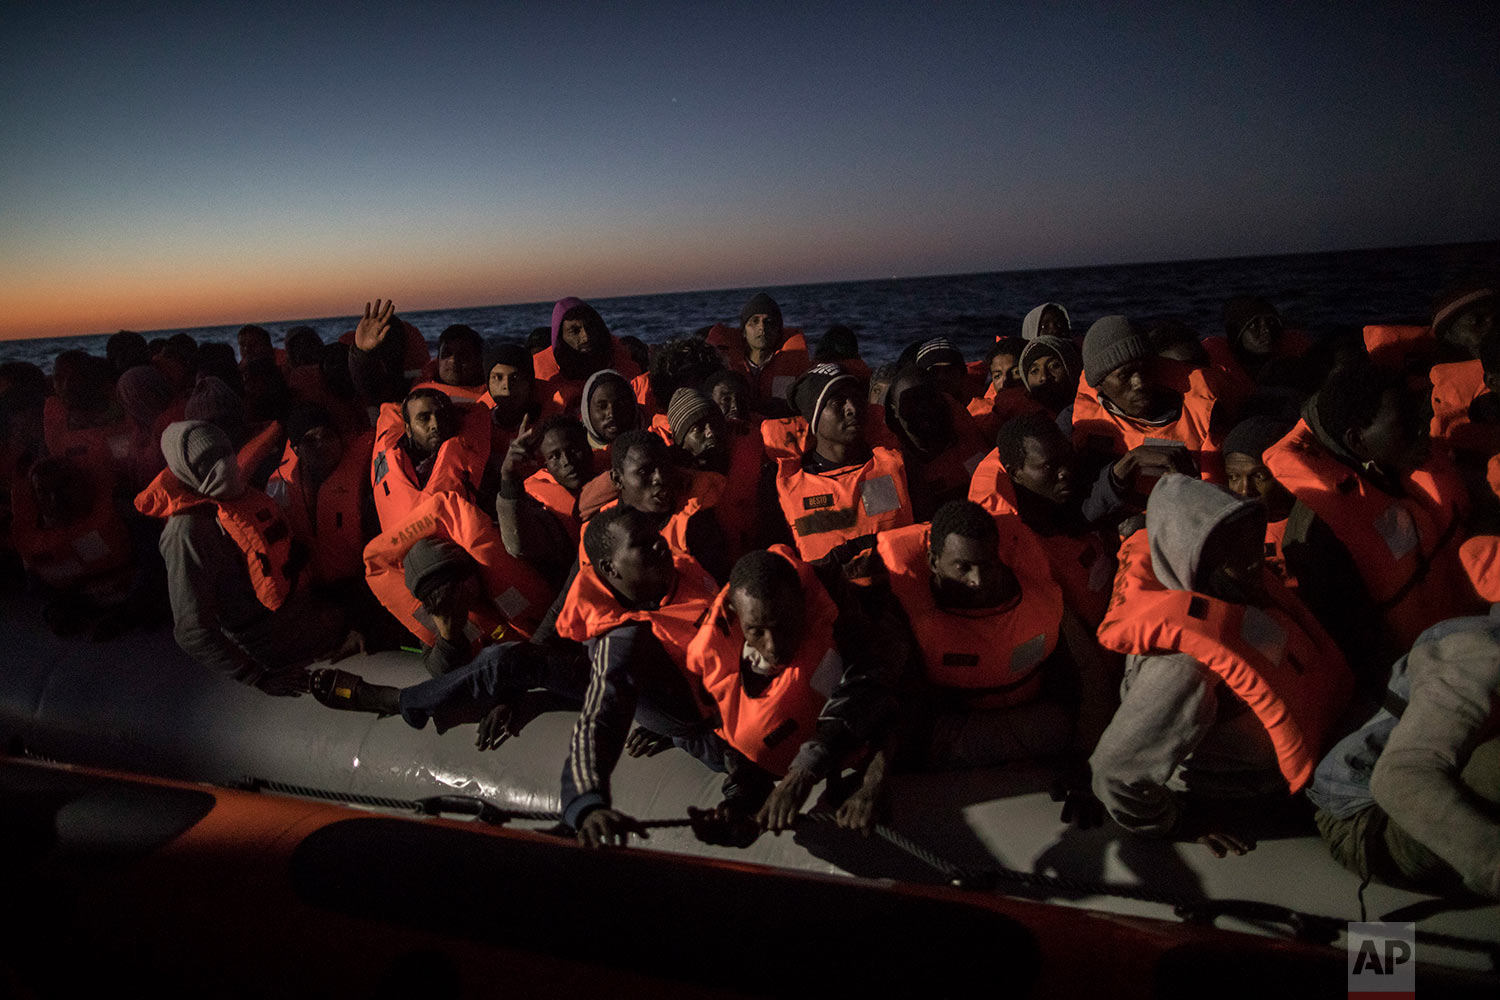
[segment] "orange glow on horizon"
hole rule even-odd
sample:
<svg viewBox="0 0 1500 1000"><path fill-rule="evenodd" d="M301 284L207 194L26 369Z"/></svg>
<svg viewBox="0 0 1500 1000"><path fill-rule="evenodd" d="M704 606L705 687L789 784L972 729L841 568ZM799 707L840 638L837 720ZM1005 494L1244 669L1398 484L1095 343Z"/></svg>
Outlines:
<svg viewBox="0 0 1500 1000"><path fill-rule="evenodd" d="M617 232L595 233L596 239L533 244L519 252L512 242L478 241L461 246L399 246L386 259L371 261L366 253L293 254L269 258L263 254L217 252L187 261L178 253L122 263L96 258L59 273L38 263L11 269L6 287L0 288L0 340L109 333L119 329L147 331L345 316L359 312L369 298L392 297L400 310L411 311L550 301L565 295L599 297L839 279L843 274L880 272L880 239L837 237L789 239L779 232L739 233L739 239Z"/></svg>

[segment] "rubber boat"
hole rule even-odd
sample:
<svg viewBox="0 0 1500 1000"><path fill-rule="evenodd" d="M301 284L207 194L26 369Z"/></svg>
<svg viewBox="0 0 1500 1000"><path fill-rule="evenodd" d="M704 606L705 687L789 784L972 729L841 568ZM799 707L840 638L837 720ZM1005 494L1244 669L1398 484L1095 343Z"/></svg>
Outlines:
<svg viewBox="0 0 1500 1000"><path fill-rule="evenodd" d="M1359 880L1332 860L1316 835L1262 840L1249 855L1216 860L1203 846L1131 839L1112 826L1085 832L1062 825L1045 770L1025 767L895 777L889 819L867 840L810 817L793 832L740 849L703 845L683 821L688 808L716 804L721 779L681 752L621 761L612 786L617 808L660 826L625 850L589 853L555 832L558 781L575 713L537 698L521 735L483 754L474 748L474 727L415 731L400 719L329 710L309 698L273 698L204 670L178 651L168 629L132 634L101 646L48 634L32 599L5 601L7 663L0 675L0 795L25 928L7 938L0 977L30 984L39 962L60 978L39 992L72 995L101 975L113 989L137 976L155 992L371 995L409 983L431 995L551 995L604 987L622 995L776 995L837 989L940 996L981 987L1024 995L1121 996L1342 995L1348 921L1415 921L1419 990L1492 997L1500 983L1500 904L1427 897ZM411 684L426 677L416 655L393 651L340 663L376 683Z"/></svg>

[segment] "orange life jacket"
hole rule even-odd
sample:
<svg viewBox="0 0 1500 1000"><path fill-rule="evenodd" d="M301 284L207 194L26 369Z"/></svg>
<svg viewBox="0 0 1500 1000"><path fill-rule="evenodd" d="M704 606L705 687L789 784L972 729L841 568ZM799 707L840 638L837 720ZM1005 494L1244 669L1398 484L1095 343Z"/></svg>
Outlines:
<svg viewBox="0 0 1500 1000"><path fill-rule="evenodd" d="M545 614L555 593L530 565L508 554L493 521L475 505L451 492L422 497L402 523L384 531L365 547L363 555L366 581L378 600L420 640L429 645L437 638L428 612L406 587L404 565L406 555L417 541L428 538L448 540L464 549L477 563L486 597L471 611L465 632L475 645L511 638L529 638Z"/></svg>
<svg viewBox="0 0 1500 1000"><path fill-rule="evenodd" d="M793 660L755 697L746 692L741 674L744 637L729 608L729 586L720 591L688 648L687 670L700 678L704 688L718 707L721 724L717 731L730 745L765 770L779 777L785 775L802 744L815 735L819 713L842 677L845 665L832 637L838 609L812 569L784 545L775 545L768 550L790 562L798 572L807 627Z"/></svg>
<svg viewBox="0 0 1500 1000"><path fill-rule="evenodd" d="M239 449L236 456L241 475L252 485L263 485L268 480L261 478L258 474L272 464L273 460L282 454L286 444L286 436L280 422L272 420L260 427Z"/></svg>
<svg viewBox="0 0 1500 1000"><path fill-rule="evenodd" d="M1500 498L1500 453L1498 453L1488 462L1486 472L1488 485L1497 498Z"/></svg>
<svg viewBox="0 0 1500 1000"><path fill-rule="evenodd" d="M1141 529L1124 542L1109 612L1097 633L1103 647L1125 654L1181 653L1191 656L1210 670L1253 711L1272 739L1282 774L1294 794L1307 784L1353 692L1353 676L1338 648L1311 613L1267 571L1263 580L1272 605L1268 608L1232 603L1195 592L1165 589L1153 573L1147 533Z"/></svg>
<svg viewBox="0 0 1500 1000"><path fill-rule="evenodd" d="M557 482L548 470L544 468L529 476L522 484L525 492L551 513L575 543L579 541L581 533L581 522L578 509L578 497Z"/></svg>
<svg viewBox="0 0 1500 1000"><path fill-rule="evenodd" d="M683 493L683 498L679 506L668 518L660 530L669 547L674 553L691 556L688 547L687 536L689 521L702 510L712 509L716 511L724 493L725 477L717 473L702 471L694 471ZM617 495L589 513L589 518L604 510L617 506L619 502ZM590 565L590 561L579 537L578 558L580 566Z"/></svg>
<svg viewBox="0 0 1500 1000"><path fill-rule="evenodd" d="M761 401L771 399L784 401L793 381L813 365L804 335L799 328L785 327L783 342L776 352L757 370L751 369L742 329L716 323L706 338L706 342L719 349L725 358L726 367L745 376L750 384L753 398Z"/></svg>
<svg viewBox="0 0 1500 1000"><path fill-rule="evenodd" d="M800 459L813 446L807 420L799 414L787 417L763 419L759 423L759 431L766 456L773 461L784 457ZM868 403L861 418L866 443L873 447L899 448L899 442L885 422L885 407Z"/></svg>
<svg viewBox="0 0 1500 1000"><path fill-rule="evenodd" d="M1203 480L1221 484L1226 482L1219 438L1210 432L1211 419L1218 397L1201 368L1190 368L1187 372L1179 418L1174 423L1163 426L1148 426L1115 414L1106 409L1096 390L1081 375L1073 410L1073 440L1076 448L1102 454L1122 456L1134 448L1147 444L1183 444L1197 463Z"/></svg>
<svg viewBox="0 0 1500 1000"><path fill-rule="evenodd" d="M1481 599L1491 603L1500 602L1500 535L1481 535L1467 539L1460 548L1461 559L1470 580Z"/></svg>
<svg viewBox="0 0 1500 1000"><path fill-rule="evenodd" d="M1034 412L1047 412L1023 387L1014 386L997 393L991 383L986 394L973 396L965 408L972 418L982 441L992 444L1001 426L1018 416Z"/></svg>
<svg viewBox="0 0 1500 1000"><path fill-rule="evenodd" d="M534 378L538 383L544 383L545 399L560 412L576 412L584 385L586 380L572 379L563 375L555 357L554 347L549 346L533 356ZM627 347L611 335L612 346L610 361L600 367L617 370L628 382L641 374Z"/></svg>
<svg viewBox="0 0 1500 1000"><path fill-rule="evenodd" d="M976 469L970 484L968 499L978 504L993 515L1003 536L1024 532L1031 534L1044 553L1054 579L1061 589L1068 607L1090 626L1097 626L1105 613L1115 572L1114 544L1108 544L1100 531L1091 530L1077 536L1065 534L1043 535L1026 526L1018 511L1014 485L999 460L998 448L990 451Z"/></svg>
<svg viewBox="0 0 1500 1000"><path fill-rule="evenodd" d="M370 473L376 508L382 530L387 530L405 521L423 496L453 491L469 499L475 498L487 459L487 438L484 451L475 447L463 432L441 444L426 486L418 488L415 467L408 452L400 443L405 432L400 403L386 403L381 406L375 434ZM475 413L481 414L488 421L488 411L479 406L465 411L465 429Z"/></svg>
<svg viewBox="0 0 1500 1000"><path fill-rule="evenodd" d="M714 601L718 585L689 555L673 552L676 580L672 590L656 610L636 610L623 607L592 566L582 566L575 577L556 622L557 635L582 643L599 637L618 627L633 622L647 623L674 664L688 676L687 665L688 649Z"/></svg>
<svg viewBox="0 0 1500 1000"><path fill-rule="evenodd" d="M1063 608L1062 595L1034 541L1025 535L1001 536L1000 555L1020 584L1020 594L1001 607L961 612L940 607L932 590L929 557L930 524L919 524L879 534L876 549L888 572L891 590L907 615L922 651L926 676L937 686L963 689L985 707L1007 707L1034 699L1042 685L1041 663L1052 654L1058 640Z"/></svg>
<svg viewBox="0 0 1500 1000"><path fill-rule="evenodd" d="M257 598L269 610L277 610L294 589L295 582L287 572L291 551L291 534L279 508L265 493L250 488L238 499L224 500L207 497L187 489L169 469L165 469L134 499L135 508L144 516L164 519L205 506L213 507L220 527L244 556L249 578Z"/></svg>
<svg viewBox="0 0 1500 1000"><path fill-rule="evenodd" d="M1424 629L1442 620L1464 612L1455 606L1468 591L1457 556L1468 499L1462 482L1445 457L1435 452L1426 465L1404 479L1405 496L1399 498L1386 493L1342 463L1320 444L1305 421L1299 421L1289 434L1266 451L1263 460L1277 480L1324 521L1347 550L1401 648L1409 648Z"/></svg>
<svg viewBox="0 0 1500 1000"><path fill-rule="evenodd" d="M757 506L760 479L765 460L765 450L761 437L753 432L739 433L730 431L730 458L722 495L715 507L716 515L729 543L731 556L735 559L749 551L760 534L760 511Z"/></svg>
<svg viewBox="0 0 1500 1000"><path fill-rule="evenodd" d="M1469 408L1476 399L1490 392L1485 384L1482 361L1474 360L1434 365L1430 370L1432 417L1429 434L1433 440L1443 442L1458 451L1494 454L1500 451L1500 427L1473 423L1469 418Z"/></svg>
<svg viewBox="0 0 1500 1000"><path fill-rule="evenodd" d="M943 399L949 407L954 436L953 442L938 455L921 461L915 454L904 456L908 473L908 486L917 491L919 497L926 497L939 502L957 493L966 492L976 469L992 446L982 438L972 416L954 400L944 394Z"/></svg>
<svg viewBox="0 0 1500 1000"><path fill-rule="evenodd" d="M1247 399L1259 388L1235 355L1227 337L1215 336L1201 340L1201 345L1211 364L1222 376L1223 388L1222 397L1237 402ZM1302 358L1312 346L1311 339L1305 331L1293 328L1285 328L1277 340L1273 356L1277 358Z"/></svg>
<svg viewBox="0 0 1500 1000"><path fill-rule="evenodd" d="M320 583L359 578L364 572L363 552L366 541L362 533L361 499L373 446L373 432L367 432L346 445L338 466L317 488L315 495L309 499L306 478L301 474L297 455L288 442L281 464L268 482L267 493L282 507L294 538L307 545L312 555L310 566L315 581ZM314 510L315 518L309 516L309 506Z"/></svg>
<svg viewBox="0 0 1500 1000"><path fill-rule="evenodd" d="M11 532L15 548L26 570L51 587L67 590L90 589L89 585L130 571L133 558L128 528L112 504L113 477L108 468L80 471L90 479L92 503L88 512L74 523L50 527L42 525L28 475L19 475L14 482L11 495L12 509Z"/></svg>
<svg viewBox="0 0 1500 1000"><path fill-rule="evenodd" d="M1363 328L1363 341L1368 355L1373 362L1384 367L1401 368L1413 357L1432 352L1436 347L1436 341L1428 327L1404 325L1368 325Z"/></svg>
<svg viewBox="0 0 1500 1000"><path fill-rule="evenodd" d="M1273 522L1268 522L1265 540L1264 560L1267 567L1289 588L1294 588L1298 585L1296 579L1288 574L1283 547L1284 536L1288 525L1288 518Z"/></svg>
<svg viewBox="0 0 1500 1000"><path fill-rule="evenodd" d="M89 469L109 467L125 472L130 459L134 435L128 419L122 415L119 419L105 425L81 428L69 427L67 408L59 397L49 396L44 400L43 419L44 441L49 455L65 458L80 468Z"/></svg>
<svg viewBox="0 0 1500 1000"><path fill-rule="evenodd" d="M800 457L778 459L776 484L782 512L792 531L800 557L808 561L819 559L844 542L912 524L913 510L901 455L891 449L876 447L864 465L848 466L823 475L804 470ZM845 564L852 579L866 578L865 563L872 548L864 548Z"/></svg>

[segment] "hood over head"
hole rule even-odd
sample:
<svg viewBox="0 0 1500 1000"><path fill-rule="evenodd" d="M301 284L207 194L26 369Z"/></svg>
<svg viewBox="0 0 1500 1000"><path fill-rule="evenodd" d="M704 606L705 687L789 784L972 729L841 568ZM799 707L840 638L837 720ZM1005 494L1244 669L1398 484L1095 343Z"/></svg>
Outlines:
<svg viewBox="0 0 1500 1000"><path fill-rule="evenodd" d="M161 446L167 467L183 486L195 493L215 499L232 500L244 494L245 487L236 456L228 436L223 429L208 421L187 420L170 423L161 435ZM212 451L219 451L223 456L200 475L195 469L201 458Z"/></svg>
<svg viewBox="0 0 1500 1000"><path fill-rule="evenodd" d="M595 372L587 378L579 399L579 417L588 435L592 447L603 447L605 442L592 422L590 403L595 392L605 383L613 380L622 385L627 396L634 402L634 395L629 382L618 370L606 368Z"/></svg>
<svg viewBox="0 0 1500 1000"><path fill-rule="evenodd" d="M1035 340L1040 334L1040 322L1043 311L1048 307L1052 307L1060 311L1071 327L1071 320L1065 307L1055 302L1045 302L1030 310L1022 320L1021 335L1024 340Z"/></svg>
<svg viewBox="0 0 1500 1000"><path fill-rule="evenodd" d="M564 317L576 308L580 308L587 311L600 325L604 325L602 318L588 303L576 297L570 296L557 301L554 306L551 322L551 343L555 351L560 343L560 333Z"/></svg>
<svg viewBox="0 0 1500 1000"><path fill-rule="evenodd" d="M1266 508L1258 500L1237 498L1221 487L1186 475L1174 473L1162 477L1151 492L1146 509L1146 523L1154 575L1166 589L1203 592L1207 576L1200 563L1209 538L1216 529L1244 517L1258 517L1264 525Z"/></svg>

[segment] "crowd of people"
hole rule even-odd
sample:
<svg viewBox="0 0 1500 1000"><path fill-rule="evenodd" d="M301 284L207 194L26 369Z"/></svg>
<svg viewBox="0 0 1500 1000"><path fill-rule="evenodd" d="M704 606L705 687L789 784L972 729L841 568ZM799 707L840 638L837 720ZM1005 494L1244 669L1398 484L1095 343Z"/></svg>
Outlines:
<svg viewBox="0 0 1500 1000"><path fill-rule="evenodd" d="M478 718L477 753L521 735L520 697L541 688L579 706L560 786L563 818L588 846L620 845L641 828L611 802L611 773L622 757L684 751L725 776L723 803L693 816L700 837L737 845L791 826L821 780L841 826L870 831L891 773L1043 761L1055 765L1065 821L1203 843L1216 855L1246 852L1271 829L1317 829L1343 865L1395 885L1500 897L1500 578L1500 345L1492 287L1446 293L1426 326L1378 326L1313 339L1258 297L1226 301L1222 335L1111 314L1078 331L1062 303L1041 303L976 359L936 336L871 369L847 326L810 341L763 292L737 318L658 345L616 335L588 303L566 297L527 342L489 342L463 324L442 330L434 359L424 335L379 299L336 341L294 326L278 348L265 328L246 325L232 347L119 332L101 356L65 350L49 375L27 363L0 365L0 454L10 560L42 596L48 628L98 641L170 620L179 646L201 664L263 691L445 728ZM335 661L417 643L430 679L403 689L373 684Z"/></svg>

